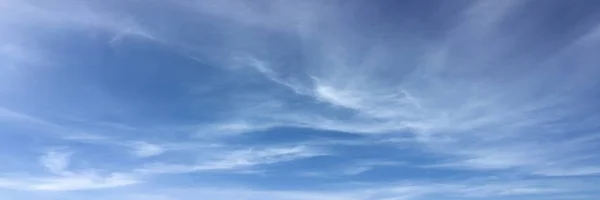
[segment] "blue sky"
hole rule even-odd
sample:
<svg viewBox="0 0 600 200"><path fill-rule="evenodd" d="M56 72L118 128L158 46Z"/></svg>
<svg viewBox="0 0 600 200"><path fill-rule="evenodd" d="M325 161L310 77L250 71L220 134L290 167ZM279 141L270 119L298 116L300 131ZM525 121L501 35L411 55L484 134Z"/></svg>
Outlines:
<svg viewBox="0 0 600 200"><path fill-rule="evenodd" d="M390 200L485 199L546 200L553 199L592 200L600 196L600 79L600 5L591 1L532 0L430 1L410 0L405 1L383 0L371 1L213 0L149 1L131 0L0 0L0 199L65 200L72 199L157 200L220 199L263 200Z"/></svg>

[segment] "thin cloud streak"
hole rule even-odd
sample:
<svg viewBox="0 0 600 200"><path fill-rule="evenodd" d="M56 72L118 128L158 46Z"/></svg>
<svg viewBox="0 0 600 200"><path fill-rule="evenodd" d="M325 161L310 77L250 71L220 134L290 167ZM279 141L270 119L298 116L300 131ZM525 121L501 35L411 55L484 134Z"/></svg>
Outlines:
<svg viewBox="0 0 600 200"><path fill-rule="evenodd" d="M199 163L188 165L176 164L156 163L150 164L142 168L135 170L142 173L158 174L181 173L187 173L209 171L240 171L251 169L256 166L292 161L295 160L327 155L325 153L303 146L293 146L291 147L278 147L259 149L255 149L233 150L221 152L214 158L210 158Z"/></svg>

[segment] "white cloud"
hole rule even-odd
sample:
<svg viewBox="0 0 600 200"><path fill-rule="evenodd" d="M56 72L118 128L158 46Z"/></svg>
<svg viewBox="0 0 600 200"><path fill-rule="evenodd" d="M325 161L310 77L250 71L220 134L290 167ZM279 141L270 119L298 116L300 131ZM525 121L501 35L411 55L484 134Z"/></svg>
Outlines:
<svg viewBox="0 0 600 200"><path fill-rule="evenodd" d="M233 21L244 25L270 29L276 31L300 33L308 35L316 31L314 25L322 22L325 17L331 18L335 17L335 6L325 3L320 2L298 1L277 1L266 3L262 9L257 9L257 6L252 3L236 0L210 0L206 1L193 1L192 3L180 5L186 9L191 9L200 13L219 17L227 21Z"/></svg>
<svg viewBox="0 0 600 200"><path fill-rule="evenodd" d="M439 41L432 39L415 47L422 55L405 54L403 47L353 36L347 31L357 29L341 20L346 15L332 6L295 3L299 8L278 2L261 9L250 6L248 2L230 0L226 1L200 1L188 8L252 26L257 26L297 35L303 40L303 51L319 53L302 59L307 63L298 73L282 73L289 69L270 58L246 52L247 57L233 61L247 64L273 83L288 88L300 97L309 99L302 106L275 95L265 95L264 99L246 102L243 108L232 106L234 120L197 127L196 139L211 135L236 135L266 130L275 127L294 127L364 134L384 134L412 139L427 151L446 156L446 160L432 166L469 170L513 170L519 173L547 176L573 176L599 174L597 156L593 154L595 143L575 142L563 138L576 126L561 122L580 118L586 111L585 102L575 101L579 94L587 94L597 83L597 72L591 51L597 53L595 44L572 45L570 51L561 51L546 61L519 59L531 56L506 54L528 48L518 45L524 42L498 27L520 2L478 2L464 14L465 19ZM0 32L6 32L19 20L36 25L70 28L90 27L116 32L111 43L120 41L122 34L132 34L153 39L153 34L137 24L135 20L100 11L84 3L63 0L55 7L47 7L28 2L9 1L1 7ZM287 199L410 199L433 193L447 193L473 197L554 193L560 189L507 183L492 185L407 185L381 190L348 194L284 193L241 191L223 193L212 191L207 192L223 199L239 197L261 199L268 197ZM303 146L289 147L224 150L219 148L209 153L187 152L183 154L200 156L185 164L157 163L138 170L144 173L183 173L205 171L251 172L258 166L323 155L320 151ZM129 174L71 170L69 153L51 152L41 158L42 165L54 175L40 178L0 179L0 187L34 190L73 190L116 187L138 183L138 178ZM172 148L144 142L114 142L133 148L132 154L143 158L159 155ZM16 121L56 126L40 119L0 107L0 121ZM31 59L34 52L21 46L7 45L0 41L0 53L15 60ZM357 175L378 166L374 163L345 167L339 173L343 175ZM593 127L598 115L578 121L577 127ZM565 64L556 59L592 61L570 65L573 69L563 70ZM17 31L10 29L7 39L28 40ZM67 138L81 140L101 140L81 134ZM526 70L520 66L539 66L536 70ZM405 38L400 46L409 46L413 44ZM263 105L274 101L278 105ZM132 131L131 127L120 127Z"/></svg>
<svg viewBox="0 0 600 200"><path fill-rule="evenodd" d="M29 183L26 189L35 190L57 191L78 190L99 189L106 188L110 188L130 185L138 183L139 181L130 175L114 173L112 174L102 176L94 173L80 173L75 175L51 178L38 179L33 183Z"/></svg>
<svg viewBox="0 0 600 200"><path fill-rule="evenodd" d="M8 67L16 67L11 70L17 70L18 65L25 64L39 63L46 62L39 53L34 50L31 50L31 47L26 47L21 44L4 43L0 43L0 62L4 65L3 68Z"/></svg>
<svg viewBox="0 0 600 200"><path fill-rule="evenodd" d="M55 151L49 151L40 158L40 163L53 174L46 176L19 175L21 176L0 176L0 188L17 190L40 191L61 191L84 190L120 187L135 184L140 181L131 174L117 173L112 173L102 174L98 173L93 170L69 170L70 160L70 153Z"/></svg>
<svg viewBox="0 0 600 200"><path fill-rule="evenodd" d="M55 151L50 151L40 158L40 161L44 167L54 174L64 175L68 175L69 174L67 168L69 165L69 160L71 155L70 153Z"/></svg>
<svg viewBox="0 0 600 200"><path fill-rule="evenodd" d="M138 180L128 175L116 173L102 176L94 173L78 173L64 176L40 177L31 177L9 178L4 178L0 177L0 188L3 188L16 190L39 191L64 191L83 190L98 189L120 187L135 184L139 182Z"/></svg>
<svg viewBox="0 0 600 200"><path fill-rule="evenodd" d="M42 33L54 30L69 31L81 30L104 31L115 34L112 40L107 42L112 44L117 42L126 35L158 41L152 36L131 17L123 14L112 13L108 10L94 6L92 2L85 2L69 0L60 0L52 4L37 0L30 1L8 0L3 0L0 6L0 61L3 79L14 81L6 83L1 82L0 87L18 87L13 82L19 78L26 78L25 74L29 74L28 67L62 66L63 58L58 58L53 49L43 46L40 40L46 36ZM5 69L9 67L16 73L7 73Z"/></svg>
<svg viewBox="0 0 600 200"><path fill-rule="evenodd" d="M572 195L571 191L581 185L571 181L563 181L547 180L507 182L488 180L482 182L470 181L449 184L443 183L388 183L384 186L371 184L365 185L358 185L346 184L342 186L336 186L336 189L305 190L275 190L244 188L239 187L210 185L194 187L173 187L167 186L128 190L127 192L118 191L114 192L103 192L97 195L90 196L86 199L112 199L119 200L123 199L134 200L141 199L180 200L190 199L199 196L210 199L234 199L257 200L261 199L290 200L318 199L329 200L370 200L374 199L397 200L412 200L438 198L441 194L457 198L526 198L545 197L561 195ZM587 191L592 188L583 188ZM65 194L73 196L75 194Z"/></svg>
<svg viewBox="0 0 600 200"><path fill-rule="evenodd" d="M308 177L331 178L337 178L345 176L352 176L359 175L366 172L370 171L379 167L392 167L396 166L405 165L405 163L394 161L379 161L364 160L360 161L354 161L346 163L341 163L340 166L337 166L330 169L321 169L318 171L302 171L299 175Z"/></svg>
<svg viewBox="0 0 600 200"><path fill-rule="evenodd" d="M165 152L167 150L162 147L162 146L145 142L134 142L133 144L132 142L133 151L133 155L140 157L150 157L159 155Z"/></svg>
<svg viewBox="0 0 600 200"><path fill-rule="evenodd" d="M535 174L547 176L581 176L596 175L600 174L600 165L596 164L595 166L585 166L567 167L569 168L561 167L555 167L548 169L538 169L540 170L534 172Z"/></svg>
<svg viewBox="0 0 600 200"><path fill-rule="evenodd" d="M35 24L42 28L46 27L75 28L81 28L88 27L114 31L119 34L126 33L152 38L137 24L132 20L125 17L118 18L115 14L94 7L92 2L83 2L68 0L61 0L55 4L50 5L40 1L26 1L5 0L0 8L3 12L0 16L4 16L0 22L0 28L4 30L11 30L6 33L13 33L13 36L18 36L19 31L25 32L25 30L19 30L20 27L10 26L17 22ZM19 21L14 17L20 16ZM72 12L63 12L67 10Z"/></svg>
<svg viewBox="0 0 600 200"><path fill-rule="evenodd" d="M55 127L58 126L45 120L34 117L23 113L7 109L7 108L0 107L0 120L4 121L15 122L23 122L35 124L50 127Z"/></svg>
<svg viewBox="0 0 600 200"><path fill-rule="evenodd" d="M152 164L137 170L143 173L185 173L207 171L231 171L246 170L255 166L284 162L300 159L324 155L324 153L304 146L295 146L291 147L275 147L256 149L232 150L211 152L213 155L206 159L197 163L188 165L177 164L157 163Z"/></svg>
<svg viewBox="0 0 600 200"><path fill-rule="evenodd" d="M598 62L587 57L597 46L586 44L585 49L565 51L558 49L558 53L545 60L530 60L526 51L522 58L506 60L506 55L521 50L519 44L524 39L512 35L510 30L501 29L502 23L524 4L518 1L501 2L477 2L461 14L461 21L445 35L441 41L432 41L422 45L425 51L415 63L399 61L394 63L394 57L404 58L403 49L392 45L363 43L345 32L344 21L334 21L339 26L331 27L321 34L301 35L320 42L318 46L302 46L307 51L324 52L316 56L305 57L303 61L310 64L299 70L276 65L276 58L258 55L245 60L268 79L293 91L297 94L331 105L335 108L316 105L312 108L293 109L284 105L268 110L243 112L246 118L258 117L275 121L275 126L287 126L358 133L414 134L417 141L427 150L447 156L447 161L435 166L457 168L467 170L497 170L512 169L521 173L550 175L553 170L560 171L570 167L582 173L595 174L597 164L592 161L598 157L575 145L561 145L557 140L570 132L569 128L594 127L591 122L599 116L595 114L584 119L587 123L574 126L567 124L579 115L588 116L586 107L575 101L584 94L589 93L597 82L593 74L598 75L599 71L590 69L590 63ZM556 59L577 60L584 58L588 63L579 62L569 70ZM588 156L587 162L572 162L569 158L583 156ZM272 13L280 21L289 20L294 17ZM288 76L278 76L286 70L302 71ZM529 71L522 71L521 66L542 65ZM292 28L282 25L276 28L294 32ZM568 81L559 81L555 77L573 77ZM274 26L252 23L258 26ZM237 20L246 20L232 15ZM583 48L576 45L568 48ZM593 144L580 144L589 147ZM355 54L354 51L367 53Z"/></svg>
<svg viewBox="0 0 600 200"><path fill-rule="evenodd" d="M110 141L113 139L107 136L87 132L90 130L83 130L80 128L76 128L57 123L53 121L47 120L34 115L31 115L13 110L2 107L0 107L0 122L6 121L21 127L38 130L39 133L50 133L43 136L49 136L63 139L68 140L92 143L115 144L121 144L117 141Z"/></svg>
<svg viewBox="0 0 600 200"><path fill-rule="evenodd" d="M239 121L225 122L219 123L202 125L197 127L197 134L196 132L197 137L208 138L212 137L229 136L233 136L238 134L255 132L265 130L272 128L272 125L255 123L248 122L241 120Z"/></svg>

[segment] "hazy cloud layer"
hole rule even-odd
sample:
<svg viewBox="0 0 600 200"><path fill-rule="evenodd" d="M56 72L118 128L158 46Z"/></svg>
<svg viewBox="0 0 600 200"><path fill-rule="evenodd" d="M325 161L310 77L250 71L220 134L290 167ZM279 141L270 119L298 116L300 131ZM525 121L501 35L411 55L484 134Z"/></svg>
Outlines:
<svg viewBox="0 0 600 200"><path fill-rule="evenodd" d="M600 144L600 83L600 25L599 6L593 2L539 1L294 1L288 0L118 1L72 1L0 0L0 137L0 195L9 199L186 199L197 196L216 199L334 199L347 200L394 199L592 199L600 193L595 187L600 174L600 156L596 153Z"/></svg>

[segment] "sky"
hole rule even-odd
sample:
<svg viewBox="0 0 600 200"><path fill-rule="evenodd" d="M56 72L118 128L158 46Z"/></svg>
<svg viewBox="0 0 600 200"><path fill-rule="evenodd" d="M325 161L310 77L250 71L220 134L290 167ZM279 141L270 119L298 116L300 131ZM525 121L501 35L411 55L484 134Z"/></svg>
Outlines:
<svg viewBox="0 0 600 200"><path fill-rule="evenodd" d="M189 200L193 199L280 200L560 200L593 200L600 196L600 34L600 4L594 1L532 0L372 0L172 0L0 0L0 199L61 200Z"/></svg>

